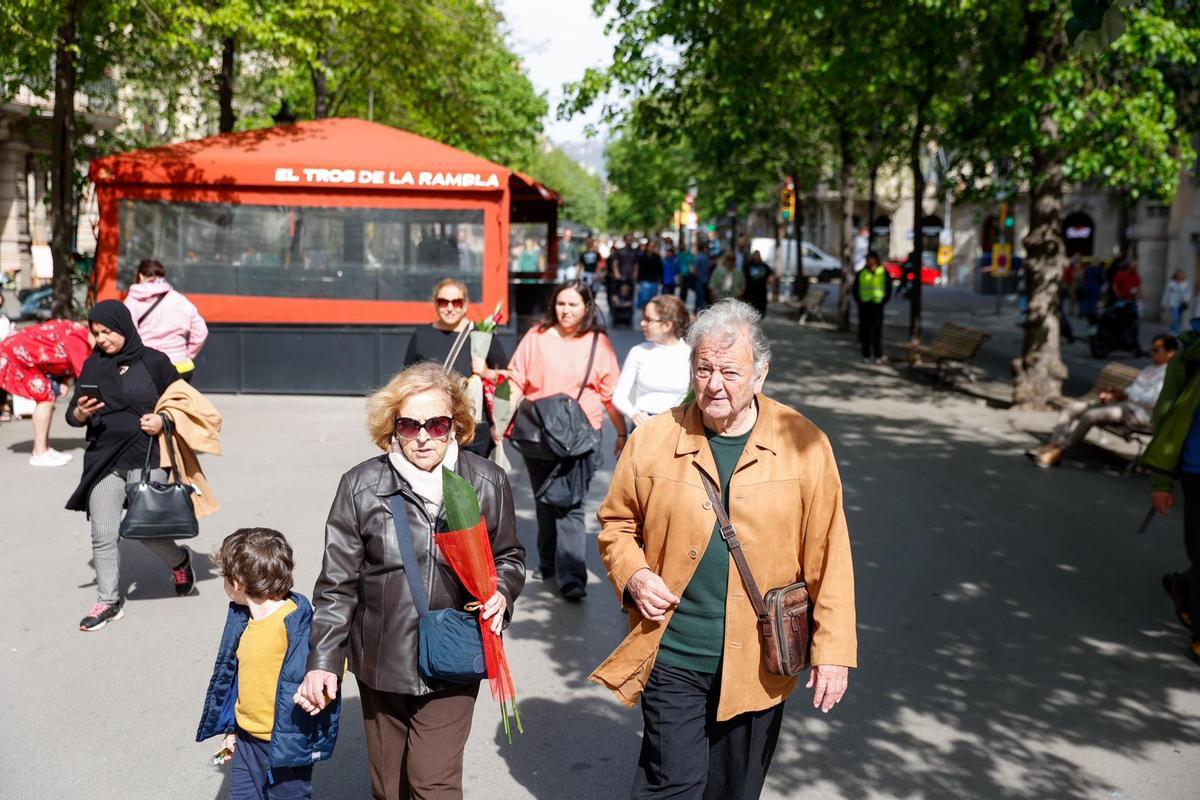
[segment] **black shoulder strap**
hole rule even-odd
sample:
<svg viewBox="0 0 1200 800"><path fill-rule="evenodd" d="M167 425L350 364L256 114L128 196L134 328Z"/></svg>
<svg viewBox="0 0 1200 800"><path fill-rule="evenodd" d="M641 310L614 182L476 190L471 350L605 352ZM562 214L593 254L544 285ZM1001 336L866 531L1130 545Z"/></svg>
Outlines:
<svg viewBox="0 0 1200 800"><path fill-rule="evenodd" d="M136 324L140 326L144 321L163 301L169 292L170 291L162 293L149 308L139 316Z"/></svg>
<svg viewBox="0 0 1200 800"><path fill-rule="evenodd" d="M404 498L399 494L389 497L389 505L392 512L397 539L403 561L404 572L409 585L411 596L419 616L423 617L429 613L429 602L420 574L419 564L413 543L411 529L408 522Z"/></svg>
<svg viewBox="0 0 1200 800"><path fill-rule="evenodd" d="M586 387L591 373L598 342L599 331L594 331L589 357L583 381L577 394L575 399L578 403Z"/></svg>

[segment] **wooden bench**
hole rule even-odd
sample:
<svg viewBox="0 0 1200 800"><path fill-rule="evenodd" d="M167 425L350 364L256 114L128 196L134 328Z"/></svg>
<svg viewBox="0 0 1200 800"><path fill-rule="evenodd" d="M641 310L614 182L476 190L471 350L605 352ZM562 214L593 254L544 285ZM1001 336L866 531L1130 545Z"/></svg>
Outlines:
<svg viewBox="0 0 1200 800"><path fill-rule="evenodd" d="M909 343L903 345L908 352L910 366L933 364L939 377L945 380L952 372L964 375L973 383L975 378L966 370L967 365L976 355L982 346L990 337L990 333L952 322L947 322L942 325L929 345Z"/></svg>
<svg viewBox="0 0 1200 800"><path fill-rule="evenodd" d="M802 325L811 319L822 322L824 321L822 307L829 294L828 290L812 288L808 291L800 303L798 320Z"/></svg>
<svg viewBox="0 0 1200 800"><path fill-rule="evenodd" d="M1093 385L1086 394L1076 397L1061 397L1051 398L1048 402L1053 408L1062 409L1075 400L1090 404L1098 404L1102 393L1116 390L1125 391L1133 384L1139 373L1139 368L1115 362L1109 362L1102 369ZM1105 423L1095 427L1137 445L1137 453L1128 463L1125 470L1126 475L1135 467L1152 435L1152 428L1148 425L1127 425L1123 423Z"/></svg>

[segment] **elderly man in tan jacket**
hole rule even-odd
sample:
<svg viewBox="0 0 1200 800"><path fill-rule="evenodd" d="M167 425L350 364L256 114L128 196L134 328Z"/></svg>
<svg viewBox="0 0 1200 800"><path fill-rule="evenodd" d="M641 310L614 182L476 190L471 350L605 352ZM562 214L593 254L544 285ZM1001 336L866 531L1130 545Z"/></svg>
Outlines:
<svg viewBox="0 0 1200 800"><path fill-rule="evenodd" d="M610 580L629 614L630 634L590 677L610 688L628 706L641 700L644 722L643 742L631 798L758 798L780 730L784 702L798 679L767 673L754 611L722 537L699 474L703 469L718 485L755 581L763 592L804 578L813 603L812 668L806 686L814 689L813 705L827 713L846 693L849 668L856 666L855 610L850 546L836 461L826 435L800 413L761 394L771 353L756 312L743 302L728 299L703 312L688 333L696 401L655 417L638 428L622 454L601 510L600 549Z"/></svg>

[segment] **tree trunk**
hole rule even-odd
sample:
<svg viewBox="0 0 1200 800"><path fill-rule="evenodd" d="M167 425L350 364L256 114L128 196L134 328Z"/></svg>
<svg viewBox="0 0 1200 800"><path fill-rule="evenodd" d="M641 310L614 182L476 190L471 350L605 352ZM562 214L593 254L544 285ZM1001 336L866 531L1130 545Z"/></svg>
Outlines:
<svg viewBox="0 0 1200 800"><path fill-rule="evenodd" d="M232 36L228 36L223 39L222 46L222 61L218 78L219 122L219 132L228 133L233 131L236 120L236 116L233 109L233 102L236 74L236 39Z"/></svg>
<svg viewBox="0 0 1200 800"><path fill-rule="evenodd" d="M914 175L913 222L913 247L910 257L910 265L913 269L911 286L909 288L910 310L909 327L909 341L919 345L921 338L922 322L922 221L924 216L923 203L926 187L926 183L921 163L921 154L924 126L923 115L919 112L917 121L910 143L910 168Z"/></svg>
<svg viewBox="0 0 1200 800"><path fill-rule="evenodd" d="M1026 290L1030 299L1021 356L1013 361L1013 401L1018 408L1044 409L1051 398L1059 395L1068 373L1061 357L1059 309L1061 276L1065 261L1065 244L1062 231L1063 177L1062 160L1058 146L1061 136L1051 101L1038 108L1039 145L1030 151L1031 185L1031 211L1030 230L1024 241L1026 254L1025 269ZM1054 24L1052 18L1028 10L1025 21L1027 33L1021 56L1027 61L1036 59L1039 73L1051 75L1068 56L1067 37L1063 28Z"/></svg>
<svg viewBox="0 0 1200 800"><path fill-rule="evenodd" d="M76 91L77 71L75 58L76 30L79 18L81 0L69 0L66 10L66 17L58 29L55 63L55 82L51 144L51 195L53 279L52 315L56 318L72 318L74 314L72 275L74 268L72 234L74 219L75 141L75 121L74 103Z"/></svg>
<svg viewBox="0 0 1200 800"><path fill-rule="evenodd" d="M1032 153L1033 174L1038 177L1031 188L1032 203L1030 229L1024 241L1026 254L1025 275L1030 301L1021 356L1013 361L1014 384L1013 399L1018 408L1045 409L1050 398L1060 395L1067 371L1061 357L1059 312L1061 275L1065 264L1065 245L1062 232L1063 176L1061 163L1045 149L1040 148ZM1051 141L1057 141L1057 126L1047 110L1042 112L1041 128Z"/></svg>
<svg viewBox="0 0 1200 800"><path fill-rule="evenodd" d="M869 176L869 191L868 210L866 224L868 232L868 251L874 251L874 225L877 209L877 180L879 164L876 162L871 165ZM886 257L888 253L882 254Z"/></svg>
<svg viewBox="0 0 1200 800"><path fill-rule="evenodd" d="M854 198L853 159L851 147L851 132L848 126L842 125L839 129L839 150L840 168L839 193L841 220L840 231L840 255L842 263L842 274L841 289L839 293L838 331L850 331L851 288L855 274L853 260L854 227L853 222Z"/></svg>
<svg viewBox="0 0 1200 800"><path fill-rule="evenodd" d="M329 110L329 96L327 68L328 64L328 55L322 51L317 58L317 65L310 67L314 94L314 119L322 119L328 116Z"/></svg>
<svg viewBox="0 0 1200 800"><path fill-rule="evenodd" d="M807 293L809 285L803 269L803 233L805 196L800 192L799 175L799 170L794 168L792 172L795 190L795 212L793 216L793 235L795 246L795 260L796 276L793 291L793 299L799 301L803 299Z"/></svg>

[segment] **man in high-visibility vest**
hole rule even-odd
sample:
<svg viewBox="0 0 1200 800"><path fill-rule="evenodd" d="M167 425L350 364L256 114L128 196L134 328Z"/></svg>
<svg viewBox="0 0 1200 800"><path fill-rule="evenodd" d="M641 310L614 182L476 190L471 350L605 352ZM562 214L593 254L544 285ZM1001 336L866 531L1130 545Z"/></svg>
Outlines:
<svg viewBox="0 0 1200 800"><path fill-rule="evenodd" d="M869 252L866 258L866 264L856 275L851 294L858 306L859 332L863 361L868 362L883 363L882 344L884 305L890 300L892 292L891 280L875 252Z"/></svg>

